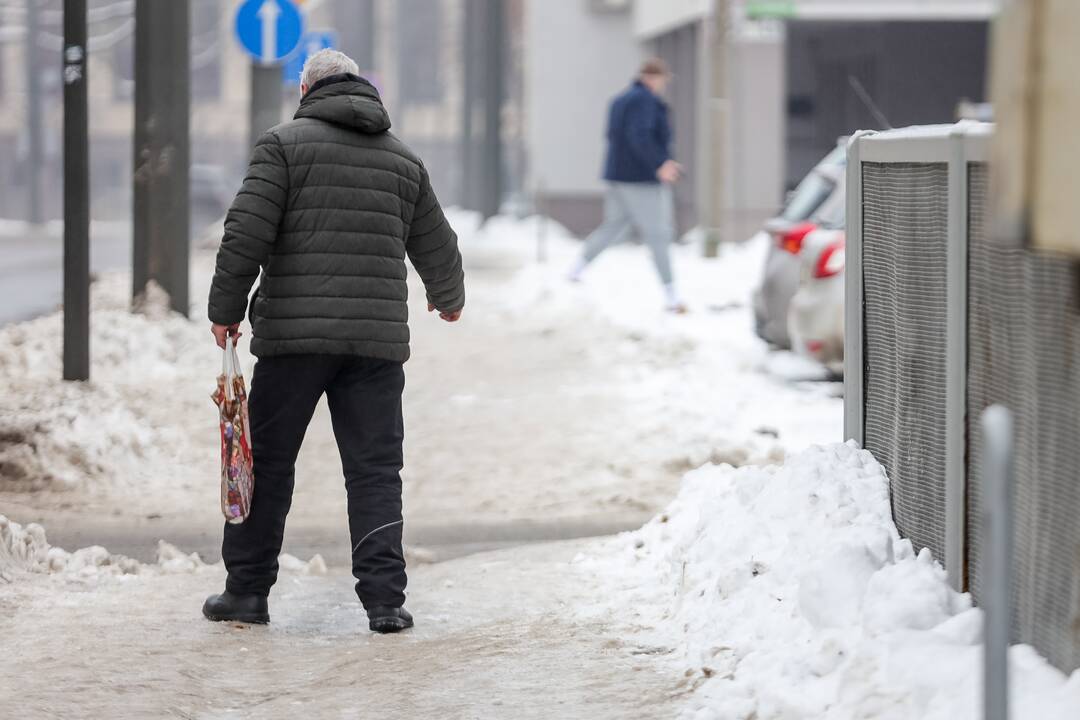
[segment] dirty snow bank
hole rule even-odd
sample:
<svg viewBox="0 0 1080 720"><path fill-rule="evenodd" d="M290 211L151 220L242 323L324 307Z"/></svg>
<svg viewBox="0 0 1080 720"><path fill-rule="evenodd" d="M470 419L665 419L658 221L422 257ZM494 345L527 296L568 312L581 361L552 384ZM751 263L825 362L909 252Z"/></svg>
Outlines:
<svg viewBox="0 0 1080 720"><path fill-rule="evenodd" d="M180 574L200 572L220 565L208 565L195 553L185 553L173 545L162 540L158 540L157 561L152 564L144 564L126 556L112 553L100 546L92 546L69 552L48 544L44 527L35 523L23 526L0 515L0 581L13 582L33 574L45 574L57 576L64 581L97 581L114 576ZM280 570L285 573L316 575L326 574L327 566L322 556L317 554L306 562L288 554L281 554L279 558Z"/></svg>
<svg viewBox="0 0 1080 720"><path fill-rule="evenodd" d="M607 615L625 619L627 607L633 608L630 621L658 653L668 653L685 671L686 717L737 719L854 718L956 720L981 717L978 698L981 669L981 611L948 587L944 572L925 550L915 555L908 540L900 539L892 521L885 473L869 453L850 444L815 447L790 457L784 465L768 467L707 466L687 475L676 501L641 530L618 537L596 558L578 558L579 563L624 586L628 595L613 595ZM1080 671L1067 680L1026 645L1011 650L1016 719L1048 720L1080 717Z"/></svg>
<svg viewBox="0 0 1080 720"><path fill-rule="evenodd" d="M91 351L92 365L89 383L62 383L62 313L0 328L0 385L19 390L0 395L0 490L15 491L94 489L134 489L150 468L164 475L162 486L180 485L167 471L189 464L191 446L182 419L191 409L212 417L202 404L212 388L215 354L204 327L168 310L164 293L151 291L141 313L130 312L128 274L111 273L92 285ZM201 382L207 393L182 392L165 403L163 389L189 386Z"/></svg>

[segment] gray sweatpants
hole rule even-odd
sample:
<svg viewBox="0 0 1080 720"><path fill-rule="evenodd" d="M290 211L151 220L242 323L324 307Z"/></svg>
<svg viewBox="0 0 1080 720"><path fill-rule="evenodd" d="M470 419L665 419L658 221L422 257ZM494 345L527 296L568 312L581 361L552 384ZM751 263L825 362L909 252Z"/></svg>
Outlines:
<svg viewBox="0 0 1080 720"><path fill-rule="evenodd" d="M606 193L603 223L585 240L584 261L589 263L608 247L623 239L626 233L631 227L635 228L643 241L650 249L659 275L664 285L671 285L673 281L669 250L674 237L674 216L672 192L670 186L660 183L632 183L610 182Z"/></svg>

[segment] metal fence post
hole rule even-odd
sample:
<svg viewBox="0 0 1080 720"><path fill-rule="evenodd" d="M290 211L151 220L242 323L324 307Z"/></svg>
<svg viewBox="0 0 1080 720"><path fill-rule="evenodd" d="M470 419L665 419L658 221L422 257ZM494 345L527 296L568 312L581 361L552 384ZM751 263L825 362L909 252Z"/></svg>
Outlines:
<svg viewBox="0 0 1080 720"><path fill-rule="evenodd" d="M948 179L948 231L947 236L945 397L945 552L944 563L950 585L957 591L963 592L966 580L964 561L966 554L966 476L965 447L967 387L967 338L968 216L969 201L967 139L965 126L959 124L948 134L951 148Z"/></svg>
<svg viewBox="0 0 1080 720"><path fill-rule="evenodd" d="M860 138L873 133L866 131L860 131L853 134L849 141L847 150L846 215L847 219L846 242L844 364L844 440L854 439L862 447L865 439L864 428L864 389L863 325L864 319L863 304L862 231L862 172L860 156Z"/></svg>
<svg viewBox="0 0 1080 720"><path fill-rule="evenodd" d="M1013 492L1014 463L1013 444L1014 433L1012 413L1002 405L993 405L985 410L981 419L984 441L985 489L982 516L985 549L984 582L984 672L983 705L985 720L1008 720L1008 652L1010 640L1011 614L1010 594L1013 522Z"/></svg>

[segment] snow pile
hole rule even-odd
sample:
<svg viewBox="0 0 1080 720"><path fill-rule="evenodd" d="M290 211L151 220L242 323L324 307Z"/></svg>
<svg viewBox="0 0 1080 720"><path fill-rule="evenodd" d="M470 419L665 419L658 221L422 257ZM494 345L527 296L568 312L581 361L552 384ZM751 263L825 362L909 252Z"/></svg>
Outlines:
<svg viewBox="0 0 1080 720"><path fill-rule="evenodd" d="M811 448L774 467L705 467L687 475L678 498L660 515L637 532L619 536L608 555L578 561L624 585L629 596L616 597L607 612L618 618L634 607L631 623L685 668L686 717L760 720L808 718L958 719L979 717L981 611L948 587L944 572L925 550L915 555L908 540L900 539L891 518L886 476L871 454L848 444ZM1047 720L1080 717L1080 671L1067 680L1028 647L1016 646L1011 651L1016 718Z"/></svg>
<svg viewBox="0 0 1080 720"><path fill-rule="evenodd" d="M127 273L106 273L92 285L91 306L91 383L130 385L149 381L160 383L184 377L191 366L205 365L208 334L206 326L167 310L167 298L159 288L151 286L137 313L131 312L130 277ZM56 381L62 374L62 312L57 312L37 319L0 328L0 379L13 381L40 380Z"/></svg>
<svg viewBox="0 0 1080 720"><path fill-rule="evenodd" d="M46 541L44 529L40 525L30 524L25 527L10 521L4 516L0 514L0 580L11 581L17 572L31 571L47 566L47 556L49 547Z"/></svg>
<svg viewBox="0 0 1080 720"><path fill-rule="evenodd" d="M87 486L89 479L124 489L134 488L149 467L159 472L192 447L183 426L184 409L199 411L210 433L213 429L212 413L201 405L206 396L182 395L165 404L160 389L201 383L209 394L216 369L206 328L168 310L166 296L152 287L138 313L130 312L127 274L107 274L93 286L91 334L91 380L87 383L65 383L58 380L62 374L62 313L55 313L32 321L0 327L0 384L19 390L0 397L0 491L68 490Z"/></svg>
<svg viewBox="0 0 1080 720"><path fill-rule="evenodd" d="M37 524L29 524L24 527L0 515L0 580L11 582L30 574L46 574L58 577L64 581L99 581L109 577L132 575L167 575L196 573L211 569L220 569L220 565L208 565L195 553L185 553L173 545L162 540L158 541L157 560L152 564L144 564L126 556L112 553L100 546L91 546L71 552L48 545L44 528ZM307 562L288 554L281 554L278 560L282 573L306 575L323 575L327 573L327 564L319 553Z"/></svg>

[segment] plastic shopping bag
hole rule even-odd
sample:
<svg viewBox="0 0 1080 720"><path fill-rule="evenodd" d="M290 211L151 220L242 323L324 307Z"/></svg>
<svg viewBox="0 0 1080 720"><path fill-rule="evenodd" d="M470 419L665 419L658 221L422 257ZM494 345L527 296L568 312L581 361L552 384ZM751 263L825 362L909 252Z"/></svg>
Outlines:
<svg viewBox="0 0 1080 720"><path fill-rule="evenodd" d="M217 379L217 389L211 397L219 409L221 446L221 508L227 522L236 524L244 521L249 514L254 485L253 461L246 389L235 347L235 339L231 336L226 339L226 347L223 353L222 373Z"/></svg>

